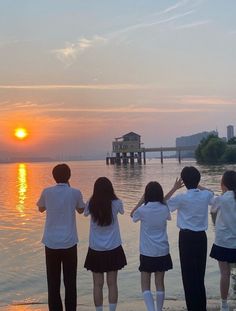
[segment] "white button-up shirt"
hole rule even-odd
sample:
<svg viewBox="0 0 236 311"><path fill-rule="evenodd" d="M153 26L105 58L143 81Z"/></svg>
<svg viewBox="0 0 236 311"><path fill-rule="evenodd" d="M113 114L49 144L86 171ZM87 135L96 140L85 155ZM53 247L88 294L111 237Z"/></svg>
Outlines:
<svg viewBox="0 0 236 311"><path fill-rule="evenodd" d="M149 202L145 205L140 206L134 213L133 216L133 222L141 221L140 230L140 254L147 256L154 257L164 256L169 254L169 246L167 232L167 220L170 219L170 214L169 210L167 206L158 202Z"/></svg>
<svg viewBox="0 0 236 311"><path fill-rule="evenodd" d="M71 187L67 184L62 183L51 187L44 189L37 203L37 207L45 207L46 211L46 220L42 242L44 244L48 247L54 249L64 249L69 248L73 246L78 242L78 238L76 224L76 217L75 215L76 209L85 207L82 196L80 190Z"/></svg>
<svg viewBox="0 0 236 311"><path fill-rule="evenodd" d="M188 229L194 231L203 231L207 230L208 226L208 206L210 202L214 195L211 191L207 190L193 189L188 189L185 193L181 193L171 198L166 202L171 212L177 210L177 224L178 228L183 229Z"/></svg>
<svg viewBox="0 0 236 311"><path fill-rule="evenodd" d="M217 214L215 226L215 244L222 247L236 249L236 202L233 191L227 191L222 195L214 199L213 204L213 210L217 210Z"/></svg>
<svg viewBox="0 0 236 311"><path fill-rule="evenodd" d="M113 221L110 225L106 226L101 226L97 224L97 223L93 221L92 216L90 219L90 226L89 243L89 247L94 250L101 251L106 251L111 250L116 248L122 244L119 226L118 219L118 213L123 214L124 214L124 210L122 201L118 199L112 201L112 207ZM89 206L89 202L88 202L85 209L84 214L86 216L90 215Z"/></svg>

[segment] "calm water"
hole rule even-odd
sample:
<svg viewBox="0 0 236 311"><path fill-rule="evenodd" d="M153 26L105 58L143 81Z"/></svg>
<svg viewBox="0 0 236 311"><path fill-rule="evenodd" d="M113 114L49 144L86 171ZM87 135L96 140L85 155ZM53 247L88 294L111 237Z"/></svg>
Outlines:
<svg viewBox="0 0 236 311"><path fill-rule="evenodd" d="M35 204L43 188L52 185L51 170L55 163L36 163L22 164L0 164L0 182L1 186L0 199L1 214L0 223L0 306L16 303L47 303L46 280L45 275L44 248L40 241L44 225L45 217L37 211ZM124 246L128 261L128 266L119 273L119 296L121 301L132 301L140 298L140 276L137 270L139 253L138 252L139 225L132 222L129 216L130 211L139 199L147 182L151 180L158 180L162 185L165 192L170 189L183 166L196 164L192 162L184 162L180 165L174 160L165 160L163 167L158 159L148 160L146 166L106 166L104 161L74 162L69 163L72 170L71 186L80 188L86 201L90 197L95 178L102 176L106 176L112 180L117 194L124 202L126 212L120 219L121 232ZM88 245L89 220L81 215L78 215L79 247L78 288L79 304L91 304L92 290L92 284L91 273L84 269L83 265ZM174 212L172 219L168 224L169 239L174 269L166 273L166 297L171 299L183 298L183 293L180 272L177 244L178 231L176 227L176 216ZM223 170L234 167L219 167L198 167L202 174L202 185L212 188L217 194L220 190L220 180ZM213 259L208 258L206 277L207 294L209 298L218 297L219 276L217 264ZM208 240L209 244L208 253L214 238L214 228L209 218Z"/></svg>

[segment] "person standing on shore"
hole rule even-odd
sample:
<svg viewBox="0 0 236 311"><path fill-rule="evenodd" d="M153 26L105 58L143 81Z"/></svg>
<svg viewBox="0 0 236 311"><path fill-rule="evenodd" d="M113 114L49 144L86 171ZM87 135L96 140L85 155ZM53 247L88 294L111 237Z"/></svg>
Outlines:
<svg viewBox="0 0 236 311"><path fill-rule="evenodd" d="M44 189L37 203L38 208L40 212L46 211L46 222L42 242L45 246L46 266L48 290L48 299L49 311L62 311L63 307L60 294L61 272L61 268L63 268L63 277L65 288L65 311L75 311L77 307L77 288L76 284L77 268L77 248L78 238L76 224L76 211L79 213L83 213L85 206L80 190L70 187L69 180L71 176L71 172L69 166L66 164L58 164L52 169L52 174L57 184L54 186Z"/></svg>
<svg viewBox="0 0 236 311"><path fill-rule="evenodd" d="M94 303L96 311L103 311L103 297L104 275L106 272L106 278L108 289L109 311L115 311L117 306L118 296L118 289L117 282L118 270L122 269L127 264L125 254L122 245L118 220L118 214L124 214L123 204L121 200L119 200L114 191L111 181L105 177L100 177L95 182L92 196L86 206L84 213L85 216L91 215L90 222L89 247L84 266L88 270L92 270L93 280L93 291Z"/></svg>
<svg viewBox="0 0 236 311"><path fill-rule="evenodd" d="M165 197L168 206L171 212L177 210L177 225L180 230L179 233L179 250L182 278L185 295L187 310L196 311L206 311L206 294L204 281L205 275L207 252L207 240L206 231L208 227L208 206L214 195L212 191L202 187L199 184L201 177L200 172L195 167L192 166L188 167L184 167L181 173L181 178L177 179L173 187ZM184 185L188 190L171 198L174 193Z"/></svg>
<svg viewBox="0 0 236 311"><path fill-rule="evenodd" d="M227 301L229 289L230 281L230 263L236 263L236 195L236 171L228 170L223 174L221 182L222 195L215 198L212 207L212 212L217 213L215 227L215 241L210 252L210 256L218 261L220 272L220 283L221 305L221 311L229 311L229 307Z"/></svg>
<svg viewBox="0 0 236 311"><path fill-rule="evenodd" d="M154 301L151 290L151 274L155 273L156 297L156 301L157 311L162 311L164 303L165 295L164 279L165 271L169 270L173 268L171 257L169 253L169 246L167 232L167 220L171 220L169 210L166 204L164 204L164 198L162 186L157 182L153 181L147 184L144 194L141 200L131 212L131 216L134 222L141 221L140 232L140 264L139 269L141 273L141 287L146 307L148 311L155 311Z"/></svg>

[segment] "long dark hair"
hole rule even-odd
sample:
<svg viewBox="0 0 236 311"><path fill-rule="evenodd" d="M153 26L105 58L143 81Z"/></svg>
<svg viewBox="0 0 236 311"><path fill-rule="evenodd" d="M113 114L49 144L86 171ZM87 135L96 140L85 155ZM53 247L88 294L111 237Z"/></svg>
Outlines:
<svg viewBox="0 0 236 311"><path fill-rule="evenodd" d="M149 202L159 202L163 204L164 204L164 195L163 190L161 186L158 182L154 181L150 181L146 186L144 194L144 203L146 204Z"/></svg>
<svg viewBox="0 0 236 311"><path fill-rule="evenodd" d="M100 226L106 226L110 225L113 221L112 206L112 201L118 199L114 191L113 186L111 182L108 178L104 177L101 177L96 180L94 185L93 194L89 202L89 210L92 218L94 222L95 222Z"/></svg>
<svg viewBox="0 0 236 311"><path fill-rule="evenodd" d="M228 170L226 171L225 172L222 177L222 184L229 190L233 191L234 192L234 196L236 200L236 172L232 170Z"/></svg>

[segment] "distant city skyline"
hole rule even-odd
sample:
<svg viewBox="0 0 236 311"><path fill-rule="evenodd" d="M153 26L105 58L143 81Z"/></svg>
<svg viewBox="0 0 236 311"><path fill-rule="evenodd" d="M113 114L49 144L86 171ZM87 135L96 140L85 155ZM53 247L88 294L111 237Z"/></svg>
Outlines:
<svg viewBox="0 0 236 311"><path fill-rule="evenodd" d="M0 1L1 13L0 58L1 75L0 80L0 148L12 154L28 154L35 157L39 156L60 157L78 156L82 158L101 158L111 151L113 139L131 131L139 133L146 146L174 146L176 137L185 136L204 131L218 130L220 136L226 136L226 125L236 123L236 64L235 60L236 48L236 0L202 0L124 0L116 1L48 0L34 1L27 0L18 2ZM15 139L13 133L16 127L25 127L28 132L28 137L21 141Z"/></svg>

